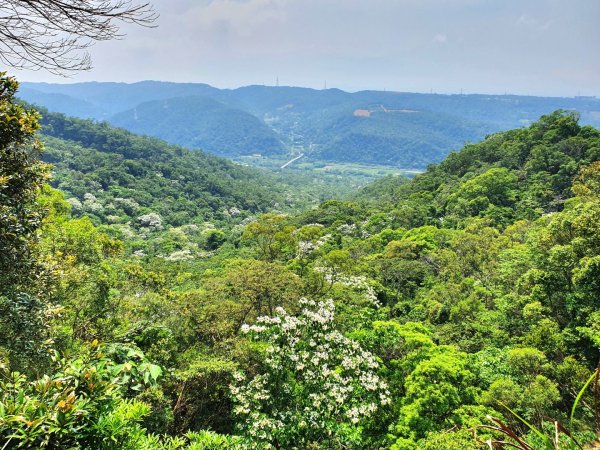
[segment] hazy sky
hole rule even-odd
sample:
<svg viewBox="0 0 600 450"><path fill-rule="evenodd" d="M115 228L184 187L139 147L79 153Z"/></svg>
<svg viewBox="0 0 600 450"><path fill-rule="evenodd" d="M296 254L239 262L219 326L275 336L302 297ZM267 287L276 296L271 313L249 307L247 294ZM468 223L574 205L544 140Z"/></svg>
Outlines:
<svg viewBox="0 0 600 450"><path fill-rule="evenodd" d="M40 72L16 72L22 81L121 81L158 80L204 82L219 87L235 87L251 84L274 85L277 76L281 85L294 85L321 88L325 85L346 90L373 89L418 92L472 92L548 95L600 95L600 0L153 0L160 15L157 28L124 27L127 36L124 40L100 43L91 48L94 69L65 80Z"/></svg>

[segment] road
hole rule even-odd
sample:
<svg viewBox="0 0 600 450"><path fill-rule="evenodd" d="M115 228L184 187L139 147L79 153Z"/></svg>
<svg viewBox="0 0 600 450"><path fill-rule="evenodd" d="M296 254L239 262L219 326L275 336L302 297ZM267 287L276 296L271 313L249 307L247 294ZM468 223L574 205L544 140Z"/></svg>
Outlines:
<svg viewBox="0 0 600 450"><path fill-rule="evenodd" d="M294 158L287 162L279 168L283 169L292 163L301 158L304 156L304 153L301 153L300 155Z"/></svg>

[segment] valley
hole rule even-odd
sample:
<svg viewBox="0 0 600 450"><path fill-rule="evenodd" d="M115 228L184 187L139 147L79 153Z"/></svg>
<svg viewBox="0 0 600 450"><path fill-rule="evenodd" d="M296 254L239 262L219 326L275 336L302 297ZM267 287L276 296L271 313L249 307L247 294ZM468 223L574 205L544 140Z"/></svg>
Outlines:
<svg viewBox="0 0 600 450"><path fill-rule="evenodd" d="M0 322L0 436L18 436L19 449L37 447L49 439L57 448L102 448L107 438L119 448L176 450L181 449L315 448L475 450L513 435L528 443L549 436L544 416L563 421L573 405L578 420L560 439L594 440L593 389L587 388L597 375L598 347L597 285L600 225L600 130L580 123L577 114L557 110L526 126L495 134L463 148L421 171L357 162L324 162L286 154L237 156L238 163L98 122L41 110L40 146L35 139L37 115L6 99L3 105L19 121L0 121L1 126L19 123L13 144L0 148L1 247Z"/></svg>
<svg viewBox="0 0 600 450"><path fill-rule="evenodd" d="M600 3L588 0L507 2L469 1L109 0L0 0L0 450L591 450L600 448L600 70Z"/></svg>
<svg viewBox="0 0 600 450"><path fill-rule="evenodd" d="M391 167L402 170L424 170L428 164L439 162L451 151L460 149L465 143L476 142L493 133L530 124L541 116L559 109L579 112L582 123L600 126L600 100L593 97L560 98L505 95L457 95L421 94L375 91L346 92L336 89L318 90L290 87L249 86L236 89L218 89L205 84L171 83L147 81L132 84L116 83L46 84L42 83L23 83L18 94L22 99L54 111L77 117L105 121L133 132L160 138L168 142L234 159L244 158L244 162L268 166L270 158L278 163L303 153L308 164L353 164Z"/></svg>

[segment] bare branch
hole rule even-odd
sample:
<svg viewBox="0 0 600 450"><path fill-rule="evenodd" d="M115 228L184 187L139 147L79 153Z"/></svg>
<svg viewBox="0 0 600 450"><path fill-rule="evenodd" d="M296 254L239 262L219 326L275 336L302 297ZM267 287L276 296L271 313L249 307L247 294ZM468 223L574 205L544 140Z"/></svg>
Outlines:
<svg viewBox="0 0 600 450"><path fill-rule="evenodd" d="M53 73L63 75L73 71L89 70L91 66L91 59L85 50L96 41L101 41L122 38L118 23L131 23L152 28L158 16L150 3L135 3L131 0L0 0L0 62L16 68L24 68L36 70L43 69Z"/></svg>

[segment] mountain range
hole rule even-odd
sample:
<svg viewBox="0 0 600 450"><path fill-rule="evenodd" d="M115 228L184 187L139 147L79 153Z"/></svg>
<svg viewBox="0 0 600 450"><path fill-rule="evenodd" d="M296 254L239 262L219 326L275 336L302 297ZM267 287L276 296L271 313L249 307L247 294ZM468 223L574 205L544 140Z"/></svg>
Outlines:
<svg viewBox="0 0 600 450"><path fill-rule="evenodd" d="M67 115L107 122L134 132L160 138L172 143L234 159L246 155L258 155L283 159L303 153L311 160L332 162L376 164L421 169L431 163L441 161L449 152L493 133L530 124L542 115L558 109L579 112L582 124L600 125L600 100L593 97L564 98L505 95L457 95L423 94L377 91L346 92L336 89L317 90L297 87L250 86L235 89L219 89L206 84L144 81L132 84L95 82L68 84L22 83L19 95L24 100Z"/></svg>

